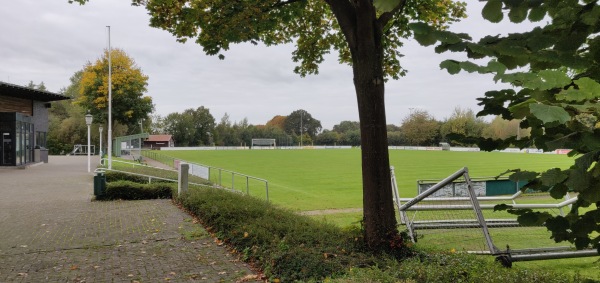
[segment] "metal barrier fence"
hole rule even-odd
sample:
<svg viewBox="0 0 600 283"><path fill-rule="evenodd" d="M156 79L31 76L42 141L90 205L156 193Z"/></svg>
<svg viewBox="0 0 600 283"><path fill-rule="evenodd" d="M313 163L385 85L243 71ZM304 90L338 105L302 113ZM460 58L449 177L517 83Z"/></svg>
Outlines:
<svg viewBox="0 0 600 283"><path fill-rule="evenodd" d="M190 165L189 174L203 178L222 188L227 188L236 191L240 191L250 195L251 188L251 184L262 184L259 186L264 187L264 196L268 202L269 198L269 187L268 180L248 175L225 169L202 164L190 162L163 155L153 150L143 150L142 155L158 161L178 169L180 163L186 163ZM263 196L261 192L259 195Z"/></svg>

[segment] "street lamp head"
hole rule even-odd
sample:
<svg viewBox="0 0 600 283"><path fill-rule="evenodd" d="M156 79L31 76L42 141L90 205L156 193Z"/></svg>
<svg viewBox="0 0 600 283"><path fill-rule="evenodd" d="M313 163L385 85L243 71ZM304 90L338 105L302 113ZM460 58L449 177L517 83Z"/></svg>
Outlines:
<svg viewBox="0 0 600 283"><path fill-rule="evenodd" d="M86 125L90 126L91 125L93 120L93 116L89 113L86 115L85 116Z"/></svg>
<svg viewBox="0 0 600 283"><path fill-rule="evenodd" d="M99 131L102 132L103 130L103 126L99 126Z"/></svg>

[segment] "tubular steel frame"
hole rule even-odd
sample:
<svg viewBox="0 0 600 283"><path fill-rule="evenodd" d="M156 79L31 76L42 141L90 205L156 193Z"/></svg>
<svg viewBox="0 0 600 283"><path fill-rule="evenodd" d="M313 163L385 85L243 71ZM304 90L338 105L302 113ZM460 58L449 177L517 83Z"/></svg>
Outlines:
<svg viewBox="0 0 600 283"><path fill-rule="evenodd" d="M515 204L514 199L522 193L519 192L510 197L476 197L468 172L468 168L464 167L413 198L400 198L395 175L394 167L390 167L394 201L398 210L401 223L405 225L411 240L416 243L415 229L420 224L422 229L430 229L451 227L460 228L481 228L489 251L477 251L468 253L495 255L500 263L508 267L512 266L512 262L583 257L591 257L600 255L599 251L591 249L585 250L573 250L569 247L558 247L535 249L524 249L514 250L508 249L504 251L499 250L494 244L488 228L497 226L501 222L506 222L502 227L516 227L518 223L514 220L485 219L481 209L492 209L496 206L492 204L481 205L479 201L500 200L513 200L512 208L549 209L559 209L562 216L563 214L562 208L569 206L577 201L577 197L569 198L558 204ZM442 222L438 221L424 222L418 224L412 223L407 215L407 211L418 211L421 210L474 210L476 217L476 222L455 220ZM426 199L440 189L461 177L464 177L470 197L452 197ZM453 200L470 201L472 205L421 205L417 203L431 201L450 201Z"/></svg>

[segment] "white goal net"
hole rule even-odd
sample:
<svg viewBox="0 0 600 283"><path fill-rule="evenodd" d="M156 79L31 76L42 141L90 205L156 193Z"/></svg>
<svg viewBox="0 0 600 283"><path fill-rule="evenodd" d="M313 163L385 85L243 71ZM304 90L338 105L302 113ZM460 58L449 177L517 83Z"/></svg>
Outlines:
<svg viewBox="0 0 600 283"><path fill-rule="evenodd" d="M257 139L252 139L251 148L254 149L275 149L276 147L276 139L271 139L255 138Z"/></svg>

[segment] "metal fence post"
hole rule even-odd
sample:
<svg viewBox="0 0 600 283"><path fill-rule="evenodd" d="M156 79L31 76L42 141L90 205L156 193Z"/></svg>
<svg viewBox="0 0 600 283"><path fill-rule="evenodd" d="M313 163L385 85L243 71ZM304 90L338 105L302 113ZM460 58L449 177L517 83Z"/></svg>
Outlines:
<svg viewBox="0 0 600 283"><path fill-rule="evenodd" d="M188 187L189 168L189 164L185 163L181 163L179 167L178 174L178 196L180 196L188 191Z"/></svg>

